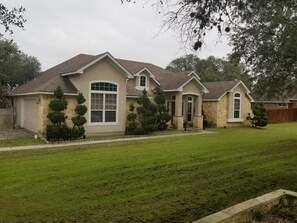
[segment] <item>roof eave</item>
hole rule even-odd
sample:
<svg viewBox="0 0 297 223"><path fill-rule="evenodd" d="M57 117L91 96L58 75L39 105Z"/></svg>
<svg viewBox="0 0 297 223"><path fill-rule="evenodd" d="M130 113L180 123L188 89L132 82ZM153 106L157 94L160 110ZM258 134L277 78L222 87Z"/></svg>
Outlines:
<svg viewBox="0 0 297 223"><path fill-rule="evenodd" d="M221 100L217 99L202 99L202 101L209 102L207 101L212 102L217 102Z"/></svg>
<svg viewBox="0 0 297 223"><path fill-rule="evenodd" d="M53 92L29 92L25 93L17 93L12 96L19 96L34 95L38 95L43 94L48 95L52 95L55 93ZM64 92L64 95L69 96L75 96L79 94L77 93L69 93L65 92L67 93Z"/></svg>

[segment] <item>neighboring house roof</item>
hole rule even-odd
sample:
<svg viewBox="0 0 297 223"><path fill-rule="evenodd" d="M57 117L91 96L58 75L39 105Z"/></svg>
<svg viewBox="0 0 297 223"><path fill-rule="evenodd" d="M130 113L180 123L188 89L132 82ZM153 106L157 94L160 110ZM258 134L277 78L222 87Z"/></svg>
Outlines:
<svg viewBox="0 0 297 223"><path fill-rule="evenodd" d="M272 97L269 99L266 98L262 96L260 97L255 96L254 98L256 98L254 102L255 103L277 104L278 103L292 103L297 100L297 94L295 95L288 96L290 95L277 97Z"/></svg>
<svg viewBox="0 0 297 223"><path fill-rule="evenodd" d="M43 72L36 78L20 86L13 90L14 95L38 94L41 93L51 93L55 91L58 85L60 86L65 94L77 94L77 89L66 76L82 73L87 68L104 58L109 58L112 63L119 67L123 74L125 74L127 78L133 78L133 75L139 75L139 73L145 70L149 73L152 79L159 85L161 85L164 91L176 91L183 87L184 84L194 79L195 79L202 88L204 92L209 92L200 81L198 75L191 71L176 72L172 72L150 63L118 59L113 58L108 52L96 56L92 55L80 54ZM135 89L131 86L127 86L127 95L132 96L138 96L143 93L139 90Z"/></svg>
<svg viewBox="0 0 297 223"><path fill-rule="evenodd" d="M229 92L232 92L235 88L241 84L244 88L248 97L253 101L253 100L249 93L250 93L248 89L244 84L242 81L236 80L232 80L234 81L228 81L210 82L203 82L203 84L209 91L210 92L203 95L203 100L206 101L216 101L220 100L223 96Z"/></svg>

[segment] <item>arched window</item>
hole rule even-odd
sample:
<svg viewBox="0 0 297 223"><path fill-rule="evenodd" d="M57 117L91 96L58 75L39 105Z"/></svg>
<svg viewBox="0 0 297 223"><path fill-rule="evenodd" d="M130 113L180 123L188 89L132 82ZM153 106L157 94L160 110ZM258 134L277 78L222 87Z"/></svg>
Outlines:
<svg viewBox="0 0 297 223"><path fill-rule="evenodd" d="M241 94L239 93L235 93L234 96L233 111L234 120L235 119L239 119L241 116Z"/></svg>
<svg viewBox="0 0 297 223"><path fill-rule="evenodd" d="M90 102L90 122L93 123L112 123L117 121L117 104L118 88L117 84L106 82L92 82L90 88L91 99Z"/></svg>
<svg viewBox="0 0 297 223"><path fill-rule="evenodd" d="M147 85L146 81L147 83L147 79L145 75L141 75L140 78L140 82L139 83L140 87L146 87Z"/></svg>

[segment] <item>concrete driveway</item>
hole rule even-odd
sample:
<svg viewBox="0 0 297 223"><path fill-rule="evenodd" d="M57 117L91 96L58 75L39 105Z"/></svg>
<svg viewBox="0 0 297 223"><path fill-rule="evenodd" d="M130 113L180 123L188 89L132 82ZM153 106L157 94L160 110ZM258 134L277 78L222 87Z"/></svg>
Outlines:
<svg viewBox="0 0 297 223"><path fill-rule="evenodd" d="M9 139L24 137L29 136L31 135L32 137L32 134L24 130L14 129L8 129L6 130L0 130L0 140Z"/></svg>

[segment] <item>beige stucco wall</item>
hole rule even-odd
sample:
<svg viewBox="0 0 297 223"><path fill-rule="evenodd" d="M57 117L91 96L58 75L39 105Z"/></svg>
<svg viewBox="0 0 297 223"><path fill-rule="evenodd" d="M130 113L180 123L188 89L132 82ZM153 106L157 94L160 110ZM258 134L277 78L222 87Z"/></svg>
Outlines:
<svg viewBox="0 0 297 223"><path fill-rule="evenodd" d="M79 82L79 86L76 86L80 92L82 92L86 100L85 104L89 109L90 107L90 82L95 81L101 81L112 82L118 84L118 96L117 101L118 105L117 116L117 122L115 123L95 124L90 122L90 108L86 114L87 123L85 125L86 135L94 135L102 133L115 132L125 132L126 110L126 77L117 69L106 59L103 59L86 70L79 77L79 81L75 80L74 85Z"/></svg>

